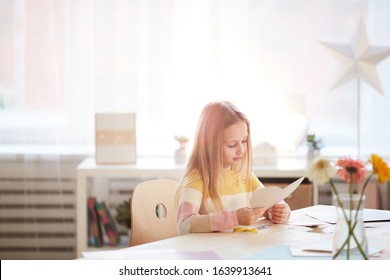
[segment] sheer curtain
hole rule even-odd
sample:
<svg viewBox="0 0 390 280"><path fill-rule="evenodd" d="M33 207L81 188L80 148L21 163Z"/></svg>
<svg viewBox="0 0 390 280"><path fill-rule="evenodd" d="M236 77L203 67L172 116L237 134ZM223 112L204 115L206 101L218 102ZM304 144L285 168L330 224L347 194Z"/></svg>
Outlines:
<svg viewBox="0 0 390 280"><path fill-rule="evenodd" d="M329 88L340 70L337 62L318 42L327 41L349 44L362 16L366 23L369 40L372 45L390 46L389 21L390 5L386 1L288 0L266 1L214 0L210 1L94 0L71 1L67 0L0 0L0 144L83 146L94 149L94 113L99 112L135 112L137 116L137 154L142 155L172 155L175 145L174 134L181 134L193 138L198 117L204 104L217 99L232 100L250 117L255 145L265 142L273 144L282 152L296 152L306 132L314 133L323 138L325 145L324 152L333 155L356 154L357 118L356 83L351 82L330 92ZM385 95L381 96L368 86L362 85L362 154L376 152L390 157L390 125L388 121L390 108L390 57L377 65Z"/></svg>

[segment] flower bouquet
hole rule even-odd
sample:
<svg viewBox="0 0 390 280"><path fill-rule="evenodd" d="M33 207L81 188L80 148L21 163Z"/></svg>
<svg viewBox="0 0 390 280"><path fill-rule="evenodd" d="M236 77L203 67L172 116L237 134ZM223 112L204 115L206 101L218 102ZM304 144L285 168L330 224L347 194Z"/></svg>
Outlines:
<svg viewBox="0 0 390 280"><path fill-rule="evenodd" d="M174 139L179 143L179 148L181 149L185 149L187 144L189 140L189 138L185 136L183 136L175 135Z"/></svg>
<svg viewBox="0 0 390 280"><path fill-rule="evenodd" d="M369 182L374 175L377 175L379 184L382 184L390 180L390 169L386 162L376 154L372 154L367 163L360 160L347 157L342 158L336 161L335 165L328 159L321 157L317 157L312 164L308 166L308 176L309 180L318 185L329 183L335 196L338 212L338 221L336 225L334 238L333 259L341 259L339 258L350 259L355 258L368 259L368 247L364 229L364 225L362 215L365 199L364 193ZM347 194L341 194L336 187L333 178L335 174L349 185ZM372 163L372 171L368 177L366 177L367 172L365 165L368 163ZM353 186L364 181L360 194L357 194L357 189Z"/></svg>
<svg viewBox="0 0 390 280"><path fill-rule="evenodd" d="M323 146L322 139L317 137L315 134L308 134L306 137L306 143L309 149L309 151L319 151Z"/></svg>

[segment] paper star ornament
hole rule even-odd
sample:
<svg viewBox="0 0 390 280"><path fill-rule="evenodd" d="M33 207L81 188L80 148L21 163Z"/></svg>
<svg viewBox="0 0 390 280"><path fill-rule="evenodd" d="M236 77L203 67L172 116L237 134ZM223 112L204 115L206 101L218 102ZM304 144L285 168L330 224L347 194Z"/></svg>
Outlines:
<svg viewBox="0 0 390 280"><path fill-rule="evenodd" d="M339 76L331 88L333 89L350 81L355 79L362 80L374 88L383 95L383 89L375 65L390 55L390 47L372 46L369 43L367 34L363 20L361 20L357 29L351 41L350 45L335 43L320 42L331 51L335 58L339 60L341 67Z"/></svg>

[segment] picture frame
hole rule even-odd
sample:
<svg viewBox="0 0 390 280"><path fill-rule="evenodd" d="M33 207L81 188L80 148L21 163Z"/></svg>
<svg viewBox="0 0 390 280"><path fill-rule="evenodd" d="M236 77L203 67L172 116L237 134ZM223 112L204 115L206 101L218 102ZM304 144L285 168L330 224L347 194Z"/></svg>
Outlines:
<svg viewBox="0 0 390 280"><path fill-rule="evenodd" d="M96 113L95 116L95 156L97 164L129 164L136 163L136 117L135 113Z"/></svg>

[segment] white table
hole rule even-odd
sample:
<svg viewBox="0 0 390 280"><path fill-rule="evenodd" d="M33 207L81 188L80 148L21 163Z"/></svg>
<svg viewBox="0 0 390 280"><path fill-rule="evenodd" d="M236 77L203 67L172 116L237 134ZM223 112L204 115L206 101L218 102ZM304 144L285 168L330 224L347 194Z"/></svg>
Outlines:
<svg viewBox="0 0 390 280"><path fill-rule="evenodd" d="M325 206L319 205L292 211L290 223L281 225L271 224L268 228L259 230L258 233L240 232L224 232L189 234L136 246L118 250L99 252L90 252L87 258L126 259L158 259L163 256L167 259L178 257L180 260L180 255L166 253L175 250L178 252L213 252L221 259L231 260L256 258L269 259L300 259L304 258L325 259L330 259L330 255L323 257L292 257L289 250L290 247L296 248L304 246L311 243L327 243L332 244L334 225L324 224L317 227L312 227L297 225L300 222L304 224L316 223L319 221L309 217L305 214L324 208L327 211L336 211L330 206ZM387 253L390 258L390 221L379 223L370 223L366 230L369 246L384 249ZM263 220L260 224L270 224L269 220ZM390 217L390 211L386 211L389 217Z"/></svg>

